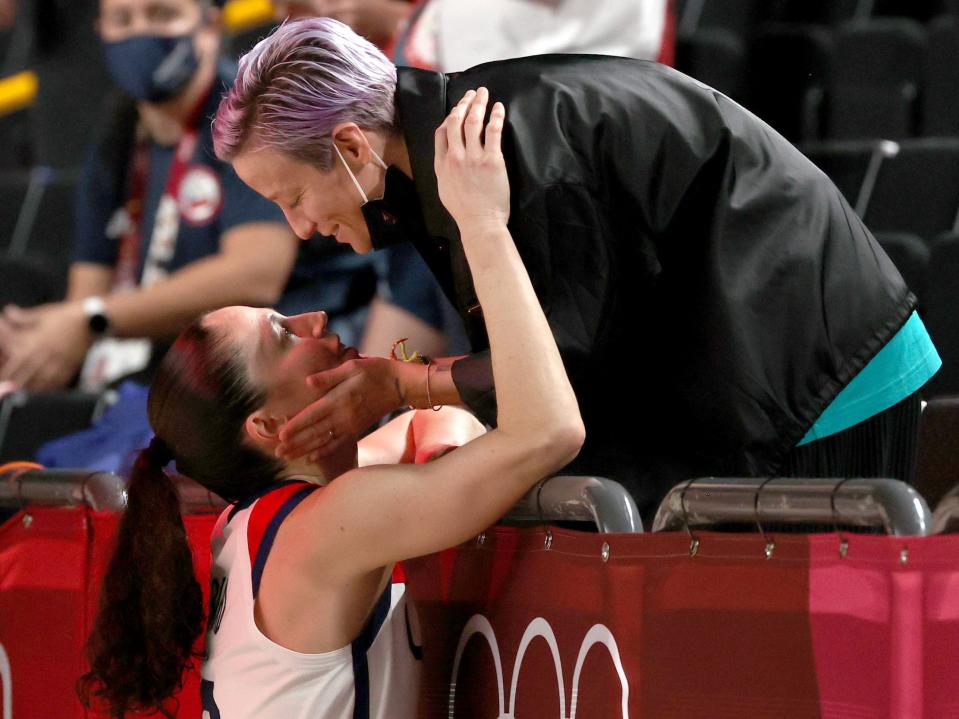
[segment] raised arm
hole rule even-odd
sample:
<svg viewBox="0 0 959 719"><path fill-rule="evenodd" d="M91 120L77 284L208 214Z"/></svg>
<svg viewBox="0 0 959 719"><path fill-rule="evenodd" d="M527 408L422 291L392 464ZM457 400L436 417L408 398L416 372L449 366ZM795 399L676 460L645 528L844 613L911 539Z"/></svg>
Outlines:
<svg viewBox="0 0 959 719"><path fill-rule="evenodd" d="M458 224L486 321L491 346L493 371L499 395L499 426L490 432L427 465L363 468L344 475L310 498L300 518L289 517L305 535L301 546L318 548L310 561L321 564L324 575L350 575L462 542L493 523L534 484L574 459L585 436L575 397L550 330L508 229L509 187L499 144L506 110L497 102L483 136L483 123L489 95L484 88L467 94L436 133L436 166L441 198Z"/></svg>

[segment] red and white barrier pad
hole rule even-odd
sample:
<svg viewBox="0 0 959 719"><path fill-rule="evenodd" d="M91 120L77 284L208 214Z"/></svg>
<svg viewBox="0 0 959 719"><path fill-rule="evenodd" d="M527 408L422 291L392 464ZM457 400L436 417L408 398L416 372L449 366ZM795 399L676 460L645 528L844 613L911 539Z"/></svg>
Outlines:
<svg viewBox="0 0 959 719"><path fill-rule="evenodd" d="M772 547L762 535L699 533L695 549L686 533L590 535L561 529L496 527L474 542L405 564L409 590L417 605L418 621L411 622L411 643L423 651L422 717L603 719L677 717L941 718L959 714L959 536L903 537L849 535L845 553L839 535L775 535ZM0 528L0 663L2 719L86 717L73 692L83 666L82 647L95 607L95 595L116 524L115 515L82 509L39 508L16 516ZM201 515L186 518L202 583L208 576L208 538L214 517ZM196 675L188 677L177 716L200 718Z"/></svg>

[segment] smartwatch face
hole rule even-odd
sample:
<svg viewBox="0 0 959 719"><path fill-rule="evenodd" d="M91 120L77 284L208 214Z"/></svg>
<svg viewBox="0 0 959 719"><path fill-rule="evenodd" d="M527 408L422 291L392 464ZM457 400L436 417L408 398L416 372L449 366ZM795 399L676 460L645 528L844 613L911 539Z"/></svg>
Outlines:
<svg viewBox="0 0 959 719"><path fill-rule="evenodd" d="M102 334L106 332L109 326L108 318L103 313L98 313L90 316L88 321L91 331L97 334Z"/></svg>

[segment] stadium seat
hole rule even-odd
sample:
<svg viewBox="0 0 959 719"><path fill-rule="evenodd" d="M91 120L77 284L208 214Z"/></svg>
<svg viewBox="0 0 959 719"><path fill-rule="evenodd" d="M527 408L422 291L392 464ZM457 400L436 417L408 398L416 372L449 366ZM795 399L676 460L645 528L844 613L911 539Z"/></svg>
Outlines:
<svg viewBox="0 0 959 719"><path fill-rule="evenodd" d="M915 235L904 233L876 233L876 239L899 270L910 289L919 298L920 304L925 296L926 282L929 264L930 251L927 243Z"/></svg>
<svg viewBox="0 0 959 719"><path fill-rule="evenodd" d="M959 305L959 235L947 234L936 239L931 245L930 264L926 291L924 321L943 361L943 366L927 385L923 392L926 397L949 395L959 395L959 323L956 318Z"/></svg>
<svg viewBox="0 0 959 719"><path fill-rule="evenodd" d="M900 143L897 154L885 157L881 164L863 216L868 227L875 232L908 232L917 234L926 239L955 229L959 209L959 138L923 138Z"/></svg>
<svg viewBox="0 0 959 719"><path fill-rule="evenodd" d="M888 16L909 18L921 22L926 23L941 10L941 0L872 0L872 17Z"/></svg>
<svg viewBox="0 0 959 719"><path fill-rule="evenodd" d="M758 30L750 46L749 57L749 108L792 142L818 140L821 136L823 101L831 54L831 39L827 30L818 27L786 24L768 24Z"/></svg>
<svg viewBox="0 0 959 719"><path fill-rule="evenodd" d="M37 449L47 441L87 427L106 406L106 395L84 393L70 390L39 393L18 392L3 399L0 403L0 462L32 459Z"/></svg>
<svg viewBox="0 0 959 719"><path fill-rule="evenodd" d="M825 25L835 25L855 18L868 16L868 2L864 0L769 0L769 17L779 22L796 23L811 23Z"/></svg>
<svg viewBox="0 0 959 719"><path fill-rule="evenodd" d="M943 16L932 22L929 28L924 87L922 98L922 132L926 135L959 135L959 74L956 69L959 65L959 19L954 16Z"/></svg>
<svg viewBox="0 0 959 719"><path fill-rule="evenodd" d="M26 110L22 110L9 114L0 116L0 167L0 171L11 169L22 169L30 166L33 155L29 116ZM7 208L3 207L0 212L5 212Z"/></svg>
<svg viewBox="0 0 959 719"><path fill-rule="evenodd" d="M933 508L951 490L959 485L959 402L959 396L936 398L929 400L920 417L917 459L917 468L914 486Z"/></svg>
<svg viewBox="0 0 959 719"><path fill-rule="evenodd" d="M65 291L67 273L71 257L72 227L74 198L79 172L75 170L53 170L49 168L35 168L31 174L31 184L17 221L16 235L6 248L8 256L26 261L45 270L57 280L57 296L61 297Z"/></svg>
<svg viewBox="0 0 959 719"><path fill-rule="evenodd" d="M81 165L87 147L102 119L102 106L113 85L107 72L100 38L96 31L97 2L61 2L57 0L34 1L32 23L36 38L34 43L30 66L38 77L39 85L35 101L30 109L35 163L51 167L68 168Z"/></svg>
<svg viewBox="0 0 959 719"><path fill-rule="evenodd" d="M833 70L829 89L827 135L831 138L842 139L877 137L895 139L909 137L915 134L918 97L925 51L925 30L919 23L906 19L883 18L864 22L854 22L843 25L836 30Z"/></svg>
<svg viewBox="0 0 959 719"><path fill-rule="evenodd" d="M234 59L238 59L255 45L260 40L267 36L274 29L274 24L270 22L241 30L224 36L224 46L223 51L225 55Z"/></svg>
<svg viewBox="0 0 959 719"><path fill-rule="evenodd" d="M6 28L1 30L0 31L0 61L3 61L4 65L14 34L12 28Z"/></svg>
<svg viewBox="0 0 959 719"><path fill-rule="evenodd" d="M685 0L677 10L677 32L682 35L690 35L704 29L721 29L740 36L748 34L749 29L759 23L764 17L766 0Z"/></svg>
<svg viewBox="0 0 959 719"><path fill-rule="evenodd" d="M737 35L727 30L719 29L702 29L691 35L682 35L677 37L676 48L676 67L681 71L716 89L737 101L742 99L745 91L746 63L745 45Z"/></svg>
<svg viewBox="0 0 959 719"><path fill-rule="evenodd" d="M25 170L11 170L0 171L0 254L7 252L16 228L21 209L30 181L30 173Z"/></svg>
<svg viewBox="0 0 959 719"><path fill-rule="evenodd" d="M886 155L898 151L898 144L872 140L856 140L854 141L836 141L806 144L802 148L805 155L816 165L825 172L842 193L849 204L861 214L864 210L880 167Z"/></svg>
<svg viewBox="0 0 959 719"><path fill-rule="evenodd" d="M63 279L38 264L19 258L0 256L0 307L11 304L28 307L58 300L62 295Z"/></svg>

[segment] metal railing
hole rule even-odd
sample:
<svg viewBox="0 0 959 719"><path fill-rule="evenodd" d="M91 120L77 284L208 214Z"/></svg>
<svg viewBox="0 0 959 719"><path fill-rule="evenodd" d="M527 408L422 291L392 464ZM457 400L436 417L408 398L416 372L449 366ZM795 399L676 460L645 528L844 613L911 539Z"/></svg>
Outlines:
<svg viewBox="0 0 959 719"><path fill-rule="evenodd" d="M538 521L543 523L565 521L592 522L600 533L643 532L642 522L633 499L619 483L609 479L587 476L556 476L543 481L520 500L503 518L508 521Z"/></svg>
<svg viewBox="0 0 959 719"><path fill-rule="evenodd" d="M634 502L622 486L611 480L594 477L557 476L540 483L515 505L505 518L511 521L538 521L542 522L573 521L592 522L600 532L642 532L642 524ZM19 509L31 505L71 507L84 505L96 510L122 511L127 501L126 480L115 474L77 470L58 470L21 467L0 472L0 507ZM184 514L201 514L221 511L228 503L187 477L175 476L175 480Z"/></svg>
<svg viewBox="0 0 959 719"><path fill-rule="evenodd" d="M122 510L126 505L127 498L126 483L122 477L111 473L64 469L15 468L0 474L0 507L20 509L30 505L68 507L85 505L95 510Z"/></svg>
<svg viewBox="0 0 959 719"><path fill-rule="evenodd" d="M932 516L925 501L915 489L901 481L892 479L718 478L700 478L681 483L671 490L661 504L654 519L652 531L675 531L729 524L752 524L760 531L772 524L810 524L876 528L891 536L924 536L932 533Z"/></svg>
<svg viewBox="0 0 959 719"><path fill-rule="evenodd" d="M113 473L68 469L50 469L27 467L16 467L0 473L0 508L22 509L30 505L68 507L87 506L96 511L122 511L127 505L127 479ZM186 476L177 475L173 477L180 497L184 514L199 514L219 512L227 506L226 502Z"/></svg>

